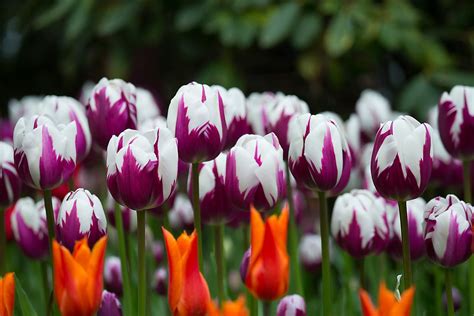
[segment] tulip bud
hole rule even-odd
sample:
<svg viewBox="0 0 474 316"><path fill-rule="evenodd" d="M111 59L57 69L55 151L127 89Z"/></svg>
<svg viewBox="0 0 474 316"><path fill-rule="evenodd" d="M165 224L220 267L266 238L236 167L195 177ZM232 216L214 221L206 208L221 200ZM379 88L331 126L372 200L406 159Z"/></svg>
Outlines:
<svg viewBox="0 0 474 316"><path fill-rule="evenodd" d="M137 123L138 129L141 129L142 124L146 121L160 116L160 109L158 104L155 98L151 92L143 88L136 87L136 103L137 119Z"/></svg>
<svg viewBox="0 0 474 316"><path fill-rule="evenodd" d="M277 309L277 316L306 316L306 305L303 297L299 295L295 294L296 295L289 295L282 298L279 303Z"/></svg>
<svg viewBox="0 0 474 316"><path fill-rule="evenodd" d="M136 92L135 86L131 83L127 83L120 79L109 80L106 78L102 78L92 91L86 108L86 112L93 139L102 149L106 149L110 139L115 135L118 135L128 128L135 129L137 125Z"/></svg>
<svg viewBox="0 0 474 316"><path fill-rule="evenodd" d="M99 309L97 313L97 316L122 316L122 311L120 302L116 296L116 295L105 290L102 293L102 300Z"/></svg>
<svg viewBox="0 0 474 316"><path fill-rule="evenodd" d="M194 82L181 87L171 101L169 106L167 120L168 126L173 134L178 140L178 146L179 158L185 162L192 163L207 161L216 158L223 148L226 140L227 127L225 118L223 101L219 93L208 86Z"/></svg>
<svg viewBox="0 0 474 316"><path fill-rule="evenodd" d="M27 96L23 96L20 100L14 99L9 100L8 107L10 120L14 125L18 122L20 118L25 117L25 119L29 118L34 115L38 115L38 108L43 98L42 96L31 95Z"/></svg>
<svg viewBox="0 0 474 316"><path fill-rule="evenodd" d="M135 210L142 210L154 208L162 204L168 199L175 189L177 180L178 154L176 140L167 128L158 128L144 132L132 130L126 130L118 136L113 136L108 146L107 153L107 186L114 199L123 205Z"/></svg>
<svg viewBox="0 0 474 316"><path fill-rule="evenodd" d="M62 203L56 224L57 234L57 239L66 247L72 251L76 242L87 236L89 247L92 247L100 238L106 234L107 222L101 202L97 196L84 189L78 189L67 194Z"/></svg>
<svg viewBox="0 0 474 316"><path fill-rule="evenodd" d="M245 135L240 138L237 143L229 152L227 157L226 174L225 179L230 198L237 207L244 209L248 209L252 203L257 209L269 209L274 207L278 201L282 199L286 193L285 174L284 170L283 151L275 134L271 133L265 136L253 135Z"/></svg>
<svg viewBox="0 0 474 316"><path fill-rule="evenodd" d="M460 291L455 287L452 287L452 294L454 310L455 312L459 310L461 308L462 300L462 295ZM445 311L447 311L447 301L446 292L443 292L442 297L442 303Z"/></svg>
<svg viewBox="0 0 474 316"><path fill-rule="evenodd" d="M211 86L211 88L218 92L222 99L224 107L225 118L228 129L227 131L225 148L230 149L242 135L251 134L252 130L247 118L246 98L240 89L236 88L232 88L228 90L218 85Z"/></svg>
<svg viewBox="0 0 474 316"><path fill-rule="evenodd" d="M372 90L364 90L361 95L356 104L356 112L360 120L362 130L366 136L371 137L376 133L379 128L381 124L389 120L391 116L391 112L390 105L388 101L384 96L377 92Z"/></svg>
<svg viewBox="0 0 474 316"><path fill-rule="evenodd" d="M288 163L291 171L297 182L301 182L308 187L317 189L323 191L328 191L337 188L342 191L349 179L351 166L350 151L346 141L340 128L334 121L321 114L317 115L303 114L292 120L290 127L290 143Z"/></svg>
<svg viewBox="0 0 474 316"><path fill-rule="evenodd" d="M158 295L162 296L166 296L167 295L168 285L168 274L166 269L164 268L159 268L155 271L154 276L153 283L153 287Z"/></svg>
<svg viewBox="0 0 474 316"><path fill-rule="evenodd" d="M320 269L322 261L321 239L320 235L312 234L307 234L302 237L299 246L299 259L305 269L310 272L314 272Z"/></svg>
<svg viewBox="0 0 474 316"><path fill-rule="evenodd" d="M170 210L168 214L170 225L172 228L179 229L188 228L192 228L194 223L194 214L192 205L189 199L186 195L182 194L177 194L173 206Z"/></svg>
<svg viewBox="0 0 474 316"><path fill-rule="evenodd" d="M396 120L387 122L382 125L377 133L372 154L371 165L371 171L372 179L377 190L380 194L386 198L397 200L409 200L420 196L424 191L429 181L431 175L433 151L431 137L432 129L427 123L421 124L415 119L409 116L400 116Z"/></svg>
<svg viewBox="0 0 474 316"><path fill-rule="evenodd" d="M339 246L345 250L352 256L358 258L365 256L373 251L379 252L385 249L389 241L389 231L387 215L383 201L375 196L372 192L365 190L354 190L349 193L344 194L338 197L335 202L331 222L331 231Z"/></svg>
<svg viewBox="0 0 474 316"><path fill-rule="evenodd" d="M111 226L116 227L115 212L115 207L120 207L121 212L124 231L129 232L134 232L137 227L137 215L135 211L125 206L120 205L116 205L115 201L109 191L107 199L107 205L106 209L108 221Z"/></svg>
<svg viewBox="0 0 474 316"><path fill-rule="evenodd" d="M16 201L19 197L21 192L21 180L16 169L14 161L14 152L13 148L10 144L0 141L0 206L2 207L7 206L11 204Z"/></svg>
<svg viewBox="0 0 474 316"><path fill-rule="evenodd" d="M439 102L438 109L438 126L442 142L449 153L456 158L463 159L472 160L474 156L474 140L472 136L474 133L474 88L467 86L458 86L452 88L449 93L444 92Z"/></svg>
<svg viewBox="0 0 474 316"><path fill-rule="evenodd" d="M121 266L121 262L119 258L114 256L109 256L111 257L106 258L104 265L104 284L106 289L120 297L122 294L122 281Z"/></svg>
<svg viewBox="0 0 474 316"><path fill-rule="evenodd" d="M272 93L274 92L266 92L260 93L254 92L249 95L247 99L247 118L252 128L253 133L259 135L265 135L268 127L269 121L269 113L278 101L286 95L280 92Z"/></svg>
<svg viewBox="0 0 474 316"><path fill-rule="evenodd" d="M416 260L422 257L425 253L424 232L423 228L424 222L424 213L426 205L425 199L418 198L413 200L407 201L408 234L409 235L410 253L411 260ZM402 241L399 211L397 202L387 201L387 208L391 214L391 223L392 227L391 232L391 241L388 250L390 254L396 258L402 258Z"/></svg>
<svg viewBox="0 0 474 316"><path fill-rule="evenodd" d="M441 197L437 197L428 202L426 206L424 215L425 223L425 229L424 238L428 256L434 261L445 267L453 267L467 260L471 255L471 251L472 233L471 228L473 209L471 205L459 200L455 195L449 195L445 198Z"/></svg>
<svg viewBox="0 0 474 316"><path fill-rule="evenodd" d="M14 207L10 219L15 240L20 247L27 256L34 259L41 259L47 256L49 248L48 237L48 230L46 217L46 213L43 201L36 203L29 197L19 199Z"/></svg>
<svg viewBox="0 0 474 316"><path fill-rule="evenodd" d="M26 184L37 189L53 189L57 187L68 179L74 171L76 164L76 148L75 143L70 140L76 138L77 131L75 122L71 122L66 125L61 124L55 125L52 120L45 116L34 116L28 119L21 118L15 126L14 135L14 159L19 175Z"/></svg>

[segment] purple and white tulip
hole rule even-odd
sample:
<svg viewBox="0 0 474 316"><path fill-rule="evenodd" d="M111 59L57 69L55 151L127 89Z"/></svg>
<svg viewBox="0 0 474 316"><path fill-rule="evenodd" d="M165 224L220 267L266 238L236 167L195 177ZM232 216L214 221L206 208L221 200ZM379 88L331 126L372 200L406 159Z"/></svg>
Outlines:
<svg viewBox="0 0 474 316"><path fill-rule="evenodd" d="M75 122L71 122L66 125L60 124L56 125L51 119L46 116L42 115L40 116L33 116L27 119L21 117L15 127L14 134L14 159L17 170L22 180L28 185L34 188L43 190L56 188L68 179L75 169L77 152L76 149L76 143L70 140L76 139L77 131L77 127Z"/></svg>
<svg viewBox="0 0 474 316"><path fill-rule="evenodd" d="M157 101L151 92L144 88L136 87L136 101L137 121L137 125L138 129L141 129L142 124L147 121L155 118L160 116L161 112Z"/></svg>
<svg viewBox="0 0 474 316"><path fill-rule="evenodd" d="M192 228L194 223L194 216L193 207L189 198L184 194L177 194L173 205L168 214L169 222L171 227L177 229L185 229Z"/></svg>
<svg viewBox="0 0 474 316"><path fill-rule="evenodd" d="M457 287L452 287L452 292L451 290L452 295L454 311L456 312L461 308L462 304L462 294ZM443 292L441 297L443 306L445 311L449 310L448 309L446 292L447 291Z"/></svg>
<svg viewBox="0 0 474 316"><path fill-rule="evenodd" d="M219 92L204 84L194 82L181 87L171 101L169 106L167 120L168 126L172 133L178 140L178 146L179 158L184 161L190 163L196 163L211 160L217 157L224 147L226 140L227 128L224 111L224 104Z"/></svg>
<svg viewBox="0 0 474 316"><path fill-rule="evenodd" d="M373 251L378 253L384 250L388 244L390 235L390 231L388 217L383 200L377 197L371 192L367 190L354 190L349 193L341 195L337 198L334 207L331 222L331 233L341 248L345 250L353 257L360 258L367 255Z"/></svg>
<svg viewBox="0 0 474 316"><path fill-rule="evenodd" d="M136 90L135 86L131 83L127 83L120 79L109 80L106 78L102 78L92 91L86 108L86 112L93 140L103 149L107 149L108 142L114 135L118 135L126 129L135 129L137 125Z"/></svg>
<svg viewBox="0 0 474 316"><path fill-rule="evenodd" d="M104 271L103 275L105 288L109 291L115 294L119 297L121 296L123 291L122 284L121 263L120 258L115 256L111 256L106 258L104 265Z"/></svg>
<svg viewBox="0 0 474 316"><path fill-rule="evenodd" d="M346 186L350 176L351 164L351 160L349 147L342 131L335 121L328 118L321 114L316 115L304 114L292 120L290 128L290 143L288 163L291 171L297 182L300 182L309 188L313 188L323 191L337 190L340 191Z"/></svg>
<svg viewBox="0 0 474 316"><path fill-rule="evenodd" d="M23 96L20 100L14 99L9 100L8 106L9 118L13 125L16 125L20 118L24 117L27 118L38 114L38 108L43 98L42 96L31 95L29 96Z"/></svg>
<svg viewBox="0 0 474 316"><path fill-rule="evenodd" d="M269 209L274 207L278 201L284 197L286 190L283 155L283 151L275 134L271 133L265 136L253 135L245 135L240 138L237 143L229 152L227 158L225 181L230 198L235 205L239 208L247 210L253 205L258 209Z"/></svg>
<svg viewBox="0 0 474 316"><path fill-rule="evenodd" d="M0 141L0 206L4 207L9 205L16 201L19 197L21 192L22 183L14 163L14 152L13 148L10 144Z"/></svg>
<svg viewBox="0 0 474 316"><path fill-rule="evenodd" d="M438 111L438 126L442 142L449 153L456 158L470 160L474 158L474 138L471 136L474 135L474 87L464 86L454 86L449 93L444 92L439 102Z"/></svg>
<svg viewBox="0 0 474 316"><path fill-rule="evenodd" d="M279 303L277 307L277 316L306 316L306 305L303 297L299 295L295 294L293 295L289 295L282 298Z"/></svg>
<svg viewBox="0 0 474 316"><path fill-rule="evenodd" d="M122 310L120 302L116 295L112 293L105 290L102 293L102 300L99 309L97 313L97 316L122 316Z"/></svg>
<svg viewBox="0 0 474 316"><path fill-rule="evenodd" d="M401 116L393 121L389 121L383 124L377 133L372 154L371 165L371 173L373 182L377 190L383 197L398 200L409 200L420 196L426 188L431 177L433 150L431 138L432 130L430 126L425 123L421 124L415 119L409 116Z"/></svg>
<svg viewBox="0 0 474 316"><path fill-rule="evenodd" d="M387 121L391 118L391 110L390 105L388 101L383 95L376 91L372 90L364 90L361 94L356 104L356 112L360 120L361 128L364 133L369 139L373 139L374 136L377 132L381 124Z"/></svg>
<svg viewBox="0 0 474 316"><path fill-rule="evenodd" d="M424 238L428 256L434 261L445 267L453 267L467 260L471 255L471 251L472 233L471 229L473 212L473 206L460 200L454 195L449 195L445 198L441 197L437 197L428 202L426 206L424 215L425 223L425 229Z"/></svg>
<svg viewBox="0 0 474 316"><path fill-rule="evenodd" d="M124 231L131 233L135 231L137 227L137 216L135 211L125 206L120 205L122 220ZM107 217L108 221L111 226L115 227L116 223L115 218L115 212L116 202L109 192L107 199L107 205L106 209Z"/></svg>
<svg viewBox="0 0 474 316"><path fill-rule="evenodd" d="M299 259L304 268L309 272L313 272L317 271L321 267L322 259L321 239L320 235L314 234L307 234L302 237L300 242L298 251L299 253Z"/></svg>
<svg viewBox="0 0 474 316"><path fill-rule="evenodd" d="M280 99L284 97L284 94L280 92L272 93L274 92L266 92L260 93L254 92L249 95L246 102L247 108L247 118L251 126L253 133L259 135L265 135L268 128L269 122L269 113L271 110Z"/></svg>
<svg viewBox="0 0 474 316"><path fill-rule="evenodd" d="M73 250L76 242L86 237L91 248L100 238L106 234L107 226L107 222L103 207L98 197L84 189L77 189L76 191L70 192L66 195L62 203L56 223L57 239L68 249Z"/></svg>
<svg viewBox="0 0 474 316"><path fill-rule="evenodd" d="M153 282L152 286L156 293L161 296L165 296L167 295L168 283L168 274L166 269L162 267L159 267L155 272L153 278Z"/></svg>
<svg viewBox="0 0 474 316"><path fill-rule="evenodd" d="M158 128L144 132L132 130L126 130L118 136L113 136L109 143L107 151L107 185L111 194L117 202L130 208L136 210L150 209L159 206L165 202L175 190L177 179L178 157L177 140L167 128Z"/></svg>
<svg viewBox="0 0 474 316"><path fill-rule="evenodd" d="M361 125L359 117L355 114L351 114L348 120L344 123L345 129L345 133L347 141L351 154L352 166L356 167L359 161L362 150L363 145L361 134Z"/></svg>

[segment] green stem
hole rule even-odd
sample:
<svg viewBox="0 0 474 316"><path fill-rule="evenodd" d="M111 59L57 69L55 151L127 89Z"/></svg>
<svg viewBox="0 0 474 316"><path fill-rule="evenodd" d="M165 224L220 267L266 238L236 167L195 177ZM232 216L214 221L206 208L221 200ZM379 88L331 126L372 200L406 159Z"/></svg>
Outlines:
<svg viewBox="0 0 474 316"><path fill-rule="evenodd" d="M271 314L271 301L262 301L263 309L263 316L270 316Z"/></svg>
<svg viewBox="0 0 474 316"><path fill-rule="evenodd" d="M146 316L146 291L147 287L146 278L146 272L145 249L145 232L146 214L146 210L137 211L137 222L138 256L138 316Z"/></svg>
<svg viewBox="0 0 474 316"><path fill-rule="evenodd" d="M318 194L320 206L320 229L321 235L322 257L322 272L323 294L323 316L331 316L331 273L330 264L329 241L329 226L328 213L327 202L325 192L319 191L318 190Z"/></svg>
<svg viewBox="0 0 474 316"><path fill-rule="evenodd" d="M250 312L250 316L258 316L258 303L254 296L247 290L247 300Z"/></svg>
<svg viewBox="0 0 474 316"><path fill-rule="evenodd" d="M364 258L361 258L357 260L357 264L359 272L359 284L360 288L365 289L366 289L365 277L364 260L365 262Z"/></svg>
<svg viewBox="0 0 474 316"><path fill-rule="evenodd" d="M452 271L449 269L445 269L445 288L447 300L447 306L448 316L454 316L454 309L452 293Z"/></svg>
<svg viewBox="0 0 474 316"><path fill-rule="evenodd" d="M203 271L203 262L202 243L202 239L201 214L200 210L199 189L199 163L192 163L192 185L193 199L192 204L193 202L194 216L194 226L197 232L198 241L199 261L200 270Z"/></svg>
<svg viewBox="0 0 474 316"><path fill-rule="evenodd" d="M44 193L44 204L46 212L48 231L48 235L50 246L51 252L52 250L52 242L55 237L55 226L53 209L52 200L52 195L51 190L44 190L43 195Z"/></svg>
<svg viewBox="0 0 474 316"><path fill-rule="evenodd" d="M407 289L411 286L412 282L411 262L410 251L409 236L408 231L408 227L407 208L406 201L399 201L398 203L399 209L399 213L401 229L402 237L403 259L403 270L404 288Z"/></svg>
<svg viewBox="0 0 474 316"><path fill-rule="evenodd" d="M464 189L464 199L466 203L471 203L472 199L471 180L471 161L465 160L463 163L463 167ZM469 269L469 299L470 303L469 305L470 311L470 315L474 315L474 258L470 258L468 263Z"/></svg>
<svg viewBox="0 0 474 316"><path fill-rule="evenodd" d="M435 310L437 316L441 316L443 308L442 303L442 277L440 274L440 268L434 264L433 269L434 276L435 282L435 306L434 310Z"/></svg>
<svg viewBox="0 0 474 316"><path fill-rule="evenodd" d="M224 245L224 224L220 223L214 227L215 237L215 249L217 272L217 280L218 296L220 307L224 302L226 297L225 292L225 268Z"/></svg>
<svg viewBox="0 0 474 316"><path fill-rule="evenodd" d="M295 282L296 292L297 294L304 295L303 283L302 281L300 264L298 258L298 237L296 224L295 217L295 213L293 195L291 183L291 178L288 166L288 163L286 163L286 184L288 200L290 216L289 229L289 248L291 264L293 274L293 278Z"/></svg>
<svg viewBox="0 0 474 316"><path fill-rule="evenodd" d="M6 249L6 243L5 222L5 212L3 208L0 208L0 276L4 275L6 271L6 257L5 253Z"/></svg>
<svg viewBox="0 0 474 316"><path fill-rule="evenodd" d="M47 261L41 259L40 263L40 267L42 280L43 292L43 299L44 299L46 315L48 315L48 309L49 311L48 303L50 291L49 287L48 274L48 268Z"/></svg>
<svg viewBox="0 0 474 316"><path fill-rule="evenodd" d="M163 221L163 225L166 230L170 231L170 227L168 215L169 215L169 206L168 202L166 202L162 205L163 215L162 213Z"/></svg>
<svg viewBox="0 0 474 316"><path fill-rule="evenodd" d="M126 244L125 240L125 236L121 211L121 206L117 203L115 203L115 208L114 212L116 231L117 229L119 251L121 266L122 281L124 305L124 311L125 315L130 315L132 307L131 290L129 269Z"/></svg>

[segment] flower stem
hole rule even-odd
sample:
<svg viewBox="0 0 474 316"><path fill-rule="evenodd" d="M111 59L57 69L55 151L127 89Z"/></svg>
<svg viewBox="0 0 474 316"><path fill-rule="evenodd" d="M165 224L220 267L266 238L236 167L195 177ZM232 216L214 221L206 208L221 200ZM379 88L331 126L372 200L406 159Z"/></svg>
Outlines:
<svg viewBox="0 0 474 316"><path fill-rule="evenodd" d="M168 219L169 211L169 204L167 200L162 206L163 214L162 213L163 221L163 225L165 229L169 231L170 230L169 217Z"/></svg>
<svg viewBox="0 0 474 316"><path fill-rule="evenodd" d="M202 272L203 266L202 240L201 214L200 210L199 189L199 163L192 163L192 185L193 199L192 204L193 202L194 216L194 226L197 232L198 241L199 263L200 269Z"/></svg>
<svg viewBox="0 0 474 316"><path fill-rule="evenodd" d="M471 161L465 160L463 163L463 169L464 191L464 201L470 204L472 200L471 179ZM474 258L471 257L469 260L469 288L470 314L473 315L474 313Z"/></svg>
<svg viewBox="0 0 474 316"><path fill-rule="evenodd" d="M320 206L320 229L321 235L322 257L322 272L323 294L323 316L331 316L331 273L330 264L329 241L329 230L328 213L327 202L325 192L319 191L318 190L318 194Z"/></svg>
<svg viewBox="0 0 474 316"><path fill-rule="evenodd" d="M55 237L55 225L53 209L52 200L52 195L51 190L44 190L43 195L44 193L44 204L46 212L48 231L48 235L51 253L52 255L52 242Z"/></svg>
<svg viewBox="0 0 474 316"><path fill-rule="evenodd" d="M224 224L220 223L214 227L215 237L215 249L217 272L217 280L218 296L220 307L224 303L225 299L225 268L224 245Z"/></svg>
<svg viewBox="0 0 474 316"><path fill-rule="evenodd" d="M271 314L271 301L262 301L263 309L263 316L270 316Z"/></svg>
<svg viewBox="0 0 474 316"><path fill-rule="evenodd" d="M114 218L115 216L115 224L117 232L118 239L119 253L121 264L121 271L123 283L124 312L125 316L131 314L132 305L131 294L131 290L129 268L127 256L127 252L123 222L120 205L117 203L115 203Z"/></svg>
<svg viewBox="0 0 474 316"><path fill-rule="evenodd" d="M145 232L146 214L146 210L137 211L137 221L138 255L138 312L138 316L146 316L146 297L147 293L146 272L145 249Z"/></svg>
<svg viewBox="0 0 474 316"><path fill-rule="evenodd" d="M433 270L435 285L435 306L436 316L441 316L442 314L443 309L442 302L442 275L439 273L441 272L439 266L435 265L433 266Z"/></svg>
<svg viewBox="0 0 474 316"><path fill-rule="evenodd" d="M50 291L49 287L48 274L48 266L47 261L43 260L42 260L38 263L40 263L40 267L42 280L43 292L43 298L45 305L46 316L47 315L48 315L49 306L48 305Z"/></svg>
<svg viewBox="0 0 474 316"><path fill-rule="evenodd" d="M2 276L5 274L6 270L6 258L5 254L6 248L6 243L5 222L5 212L3 208L0 208L0 275Z"/></svg>
<svg viewBox="0 0 474 316"><path fill-rule="evenodd" d="M365 289L366 289L365 276L364 261L366 260L363 258L361 258L357 260L357 265L359 272L359 284L360 288Z"/></svg>
<svg viewBox="0 0 474 316"><path fill-rule="evenodd" d="M295 282L296 293L304 296L302 281L300 264L298 258L298 240L297 229L295 219L295 215L293 195L291 183L291 178L288 166L288 163L286 163L286 184L289 208L290 215L289 230L289 246L291 265L293 273L293 278Z"/></svg>
<svg viewBox="0 0 474 316"><path fill-rule="evenodd" d="M445 288L447 300L447 306L448 316L454 316L454 309L452 291L452 271L449 269L445 269Z"/></svg>
<svg viewBox="0 0 474 316"><path fill-rule="evenodd" d="M399 209L399 213L401 229L402 237L403 259L403 268L404 288L407 289L411 286L412 282L411 264L410 249L408 229L407 207L406 201L399 201L398 203Z"/></svg>
<svg viewBox="0 0 474 316"><path fill-rule="evenodd" d="M250 316L258 316L258 303L255 297L247 290L247 300L250 312Z"/></svg>

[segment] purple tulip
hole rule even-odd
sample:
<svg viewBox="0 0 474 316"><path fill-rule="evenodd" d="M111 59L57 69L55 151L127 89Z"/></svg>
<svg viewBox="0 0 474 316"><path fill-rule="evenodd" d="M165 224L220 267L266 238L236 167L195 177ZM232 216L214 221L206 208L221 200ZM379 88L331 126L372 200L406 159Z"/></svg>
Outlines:
<svg viewBox="0 0 474 316"><path fill-rule="evenodd" d="M283 151L275 134L271 133L265 136L253 135L245 135L240 138L237 143L229 152L227 159L225 179L230 198L237 207L243 209L248 210L252 203L258 209L268 209L272 208L284 197L286 190L283 155Z"/></svg>
<svg viewBox="0 0 474 316"><path fill-rule="evenodd" d="M101 203L98 197L92 194L87 190L81 188L67 194L62 202L56 224L57 238L61 243L72 251L76 242L86 237L91 248L100 238L106 234L107 226L107 220Z"/></svg>
<svg viewBox="0 0 474 316"><path fill-rule="evenodd" d="M135 211L125 206L120 205L123 227L125 231L130 233L135 231L137 227L137 216ZM116 202L109 192L107 199L107 205L106 209L107 217L109 224L114 228L116 224L115 217L115 212Z"/></svg>
<svg viewBox="0 0 474 316"><path fill-rule="evenodd" d="M60 124L56 125L52 120L45 116L34 116L28 119L21 118L15 126L14 135L14 158L16 167L21 178L26 184L34 188L43 190L56 188L68 179L74 170L76 165L76 154L77 154L75 142L70 140L76 139L77 132L76 123L72 121L66 125Z"/></svg>
<svg viewBox="0 0 474 316"><path fill-rule="evenodd" d="M10 144L0 141L0 206L2 207L7 206L11 204L19 198L21 191L22 184L16 168L14 162L14 152L13 148Z"/></svg>
<svg viewBox="0 0 474 316"><path fill-rule="evenodd" d="M461 308L462 300L462 295L460 291L455 287L454 288L453 286L451 291L453 300L454 310L455 312L459 310ZM446 292L443 292L442 297L442 303L445 311L447 311L447 301Z"/></svg>
<svg viewBox="0 0 474 316"><path fill-rule="evenodd" d="M152 243L151 249L155 262L157 265L161 264L164 258L164 256L165 250L162 242L158 240L157 240Z"/></svg>
<svg viewBox="0 0 474 316"><path fill-rule="evenodd" d="M36 203L29 196L18 200L13 209L11 216L11 226L15 240L20 247L27 256L34 259L44 259L48 254L49 246L46 213L43 201Z"/></svg>
<svg viewBox="0 0 474 316"><path fill-rule="evenodd" d="M463 182L463 168L462 161L454 158L446 151L440 137L438 130L433 130L432 136L433 148L433 164L431 178L434 182L435 181L441 185L446 186L452 185L454 186L458 185Z"/></svg>
<svg viewBox="0 0 474 316"><path fill-rule="evenodd" d="M364 133L366 137L372 138L373 136L378 130L381 124L389 120L391 116L391 110L390 105L387 99L382 95L378 92L371 90L364 90L361 95L356 104L356 112L360 120L361 128Z"/></svg>
<svg viewBox="0 0 474 316"><path fill-rule="evenodd" d="M38 115L38 108L43 98L42 96L29 95L31 96L25 96L19 100L14 99L10 100L8 104L9 116L10 121L15 126L19 119L23 117L28 118L34 115Z"/></svg>
<svg viewBox="0 0 474 316"><path fill-rule="evenodd" d="M474 88L466 86L455 86L449 93L444 92L439 102L438 109L438 125L441 139L447 151L453 156L460 159L466 159L470 160L474 158L474 138L471 136L474 135Z"/></svg>
<svg viewBox="0 0 474 316"><path fill-rule="evenodd" d="M13 143L13 134L14 126L9 119L4 119L0 118L0 141L8 142L9 143Z"/></svg>
<svg viewBox="0 0 474 316"><path fill-rule="evenodd" d="M424 231L423 227L424 223L424 213L426 205L425 199L418 198L413 200L407 201L408 234L409 235L410 253L411 260L417 260L424 256L425 252ZM395 258L402 258L402 240L398 205L396 202L387 200L387 208L391 214L391 240L387 251Z"/></svg>
<svg viewBox="0 0 474 316"><path fill-rule="evenodd" d="M321 114L316 115L304 114L292 120L290 128L290 134L291 136L288 161L290 169L297 182L300 182L310 188L315 188L322 191L328 191L336 189L341 190L345 187L349 179L351 167L351 160L349 148L342 131L335 121L328 118Z"/></svg>
<svg viewBox="0 0 474 316"><path fill-rule="evenodd" d="M95 85L92 81L88 80L89 81L85 81L80 90L78 99L81 104L85 107L89 101L90 97L95 86Z"/></svg>
<svg viewBox="0 0 474 316"><path fill-rule="evenodd" d="M122 295L122 285L121 262L119 257L111 256L106 258L104 265L104 271L103 275L105 288L109 291L115 294L119 297Z"/></svg>
<svg viewBox="0 0 474 316"><path fill-rule="evenodd" d="M250 262L251 252L251 248L249 248L243 255L240 267L240 275L243 283L245 283L246 277L248 271L248 267Z"/></svg>
<svg viewBox="0 0 474 316"><path fill-rule="evenodd" d="M420 196L425 189L429 181L431 175L433 151L431 137L432 129L427 123L421 124L415 119L409 116L400 116L396 120L387 122L382 125L377 133L372 154L371 165L371 171L372 179L377 190L380 194L386 198L397 200L409 200Z"/></svg>
<svg viewBox="0 0 474 316"><path fill-rule="evenodd" d="M194 215L193 208L191 202L188 197L184 194L179 193L181 194L177 194L173 205L168 214L170 225L172 228L179 229L183 229L192 228L194 223Z"/></svg>
<svg viewBox="0 0 474 316"><path fill-rule="evenodd" d="M252 130L247 118L246 98L240 89L236 88L232 88L228 90L218 85L211 86L211 88L220 93L224 106L224 110L227 127L227 133L225 146L226 150L232 147L242 135L251 134Z"/></svg>
<svg viewBox="0 0 474 316"><path fill-rule="evenodd" d="M385 249L388 245L390 233L388 222L388 218L383 200L377 197L371 192L367 190L354 190L349 193L341 195L337 198L334 207L331 222L331 233L336 240L340 247L347 251L352 256L358 258L365 256L374 251L378 253Z"/></svg>
<svg viewBox="0 0 474 316"><path fill-rule="evenodd" d="M295 294L293 295L289 295L282 298L279 303L277 309L277 316L306 316L306 305L303 297L299 295Z"/></svg>
<svg viewBox="0 0 474 316"><path fill-rule="evenodd" d="M301 263L306 270L310 272L315 272L319 270L321 266L322 260L321 239L320 235L314 234L307 234L302 237L299 246L299 259Z"/></svg>
<svg viewBox="0 0 474 316"><path fill-rule="evenodd" d="M138 129L141 129L142 124L147 121L154 118L160 117L161 114L159 106L157 101L151 92L143 88L137 87L136 90L136 101L137 121L137 125Z"/></svg>
<svg viewBox="0 0 474 316"><path fill-rule="evenodd" d="M260 93L254 92L249 95L247 99L247 118L251 126L253 133L259 135L265 135L268 128L269 122L269 113L271 110L280 99L284 97L284 94L280 92L272 93L274 92L266 92Z"/></svg>
<svg viewBox="0 0 474 316"><path fill-rule="evenodd" d="M156 292L157 294L161 296L165 296L167 295L168 285L168 274L166 269L161 267L156 270L153 277L153 288Z"/></svg>
<svg viewBox="0 0 474 316"><path fill-rule="evenodd" d="M109 80L106 78L102 78L92 91L86 108L86 112L93 139L102 149L106 149L110 139L114 136L118 135L128 128L135 129L137 125L136 92L135 86L131 83L127 83L120 79Z"/></svg>
<svg viewBox="0 0 474 316"><path fill-rule="evenodd" d="M441 197L436 197L427 203L424 214L425 224L424 238L428 256L434 261L445 267L453 267L465 261L470 257L471 253L472 232L471 227L473 212L473 206L460 200L455 195L449 195L445 198Z"/></svg>
<svg viewBox="0 0 474 316"><path fill-rule="evenodd" d="M176 188L178 161L178 153L176 140L167 128L157 128L144 132L132 130L126 130L118 136L112 136L107 151L107 185L111 194L117 202L130 208L136 210L150 209L161 205L167 200Z"/></svg>
<svg viewBox="0 0 474 316"><path fill-rule="evenodd" d="M216 158L223 148L226 141L227 126L225 118L223 101L219 93L210 87L206 85L194 82L181 87L171 101L169 106L167 120L168 126L178 140L178 146L179 158L185 162L192 163L207 161Z"/></svg>
<svg viewBox="0 0 474 316"><path fill-rule="evenodd" d="M122 311L120 302L116 296L116 295L105 290L102 293L102 299L101 304L97 313L97 316L120 316L122 315Z"/></svg>
<svg viewBox="0 0 474 316"><path fill-rule="evenodd" d="M352 167L356 167L360 160L360 156L362 152L363 142L362 144L361 129L361 125L360 118L355 114L351 114L348 120L344 123L345 129L345 133L348 145L350 150L351 155Z"/></svg>

